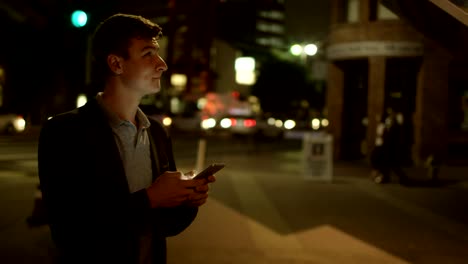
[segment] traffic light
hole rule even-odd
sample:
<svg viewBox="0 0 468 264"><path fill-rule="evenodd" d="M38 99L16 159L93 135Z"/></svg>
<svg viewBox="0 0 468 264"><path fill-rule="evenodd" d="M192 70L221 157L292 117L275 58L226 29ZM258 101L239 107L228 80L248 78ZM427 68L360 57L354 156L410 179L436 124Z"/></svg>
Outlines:
<svg viewBox="0 0 468 264"><path fill-rule="evenodd" d="M88 18L87 13L81 10L76 10L72 13L71 18L71 22L73 25L74 26L78 28L85 26L87 23Z"/></svg>

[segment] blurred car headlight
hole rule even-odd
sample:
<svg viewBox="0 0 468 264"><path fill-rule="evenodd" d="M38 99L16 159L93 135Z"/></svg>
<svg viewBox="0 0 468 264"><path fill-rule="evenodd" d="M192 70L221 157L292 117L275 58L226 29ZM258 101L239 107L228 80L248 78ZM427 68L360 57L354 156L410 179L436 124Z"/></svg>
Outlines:
<svg viewBox="0 0 468 264"><path fill-rule="evenodd" d="M329 123L328 119L325 118L321 120L321 124L323 127L327 127L329 124Z"/></svg>
<svg viewBox="0 0 468 264"><path fill-rule="evenodd" d="M280 120L276 120L275 122L275 126L279 128L281 128L283 126L283 122Z"/></svg>
<svg viewBox="0 0 468 264"><path fill-rule="evenodd" d="M220 122L220 126L223 128L227 128L226 129L232 126L232 122L231 119L227 118L223 118Z"/></svg>
<svg viewBox="0 0 468 264"><path fill-rule="evenodd" d="M274 119L276 118L271 117L267 119L268 126L269 125L275 125L276 120Z"/></svg>
<svg viewBox="0 0 468 264"><path fill-rule="evenodd" d="M289 119L285 121L284 124L284 128L289 130L294 128L296 125L295 121L290 119Z"/></svg>
<svg viewBox="0 0 468 264"><path fill-rule="evenodd" d="M316 130L320 128L320 120L318 118L314 118L311 122L311 125L314 130Z"/></svg>
<svg viewBox="0 0 468 264"><path fill-rule="evenodd" d="M202 129L208 129L212 128L216 126L216 120L213 118L210 118L202 120L201 125Z"/></svg>
<svg viewBox="0 0 468 264"><path fill-rule="evenodd" d="M18 118L17 116L13 122L14 128L15 126L16 131L20 132L24 131L26 126L26 122L24 118L20 116L18 116Z"/></svg>
<svg viewBox="0 0 468 264"><path fill-rule="evenodd" d="M163 125L167 127L171 125L172 123L172 119L169 117L164 117L162 121Z"/></svg>

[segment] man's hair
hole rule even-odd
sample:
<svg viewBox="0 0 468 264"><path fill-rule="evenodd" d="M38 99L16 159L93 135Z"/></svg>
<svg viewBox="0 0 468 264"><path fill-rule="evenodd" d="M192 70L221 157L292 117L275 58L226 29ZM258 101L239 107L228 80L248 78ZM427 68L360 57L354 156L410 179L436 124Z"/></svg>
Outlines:
<svg viewBox="0 0 468 264"><path fill-rule="evenodd" d="M96 85L102 86L104 83L108 75L111 74L110 70L107 64L107 59L108 55L113 54L120 56L126 59L129 56L128 51L130 45L130 41L135 38L145 39L160 38L162 35L162 30L160 26L141 16L135 15L118 13L109 17L99 24L95 30L92 42L93 72L93 78Z"/></svg>

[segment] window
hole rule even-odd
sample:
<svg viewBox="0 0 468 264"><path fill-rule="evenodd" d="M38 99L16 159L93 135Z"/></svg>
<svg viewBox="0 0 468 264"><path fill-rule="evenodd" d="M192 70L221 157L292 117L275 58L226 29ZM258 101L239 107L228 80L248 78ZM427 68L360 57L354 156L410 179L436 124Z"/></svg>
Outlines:
<svg viewBox="0 0 468 264"><path fill-rule="evenodd" d="M263 18L270 19L280 20L284 20L284 12L283 12L276 10L262 10L259 12L259 16Z"/></svg>
<svg viewBox="0 0 468 264"><path fill-rule="evenodd" d="M266 38L268 37L264 37L262 38L258 38L256 39L256 43L264 46L270 46L280 48L284 46L284 42L283 39L276 37L272 37Z"/></svg>
<svg viewBox="0 0 468 264"><path fill-rule="evenodd" d="M257 30L264 32L274 33L279 34L283 34L284 32L284 26L279 24L273 23L261 22L257 22Z"/></svg>
<svg viewBox="0 0 468 264"><path fill-rule="evenodd" d="M360 1L358 0L348 0L347 5L347 17L346 21L349 23L354 23L359 21L359 9Z"/></svg>

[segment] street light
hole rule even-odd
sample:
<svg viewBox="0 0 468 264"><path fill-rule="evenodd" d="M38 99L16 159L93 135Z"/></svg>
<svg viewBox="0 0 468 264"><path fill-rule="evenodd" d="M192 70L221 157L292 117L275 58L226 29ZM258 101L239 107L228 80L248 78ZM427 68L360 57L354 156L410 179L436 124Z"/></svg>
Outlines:
<svg viewBox="0 0 468 264"><path fill-rule="evenodd" d="M290 50L291 54L295 55L293 56L298 56L302 54L303 50L302 46L298 44L295 44L291 46Z"/></svg>
<svg viewBox="0 0 468 264"><path fill-rule="evenodd" d="M304 52L309 56L313 56L317 53L318 49L316 45L314 44L307 44L304 48Z"/></svg>
<svg viewBox="0 0 468 264"><path fill-rule="evenodd" d="M313 56L317 54L318 49L317 45L313 44L307 44L303 45L299 44L295 44L290 47L290 51L292 55L296 56L300 56L304 64L306 63L307 56Z"/></svg>

